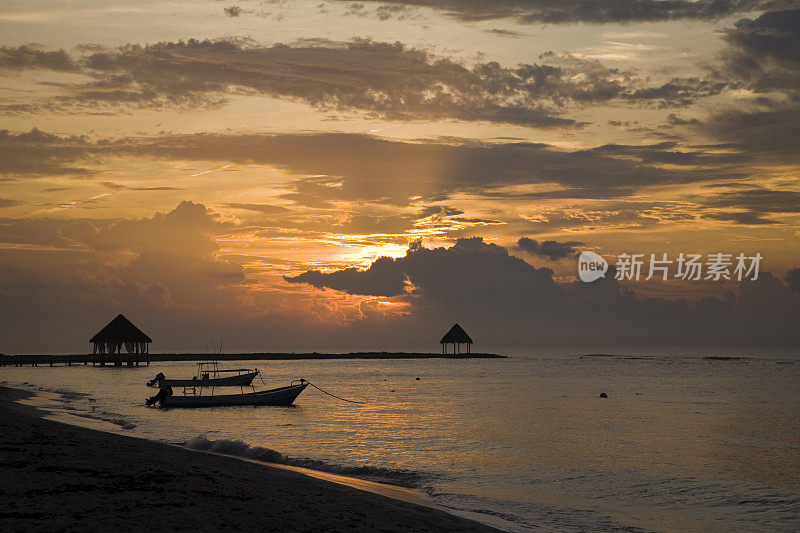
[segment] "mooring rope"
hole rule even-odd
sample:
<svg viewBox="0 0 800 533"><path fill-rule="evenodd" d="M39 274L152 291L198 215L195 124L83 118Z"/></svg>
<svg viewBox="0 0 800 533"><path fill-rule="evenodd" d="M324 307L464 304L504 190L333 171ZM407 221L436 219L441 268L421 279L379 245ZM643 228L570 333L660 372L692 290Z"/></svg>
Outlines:
<svg viewBox="0 0 800 533"><path fill-rule="evenodd" d="M299 381L307 383L313 387L326 394L340 400L347 402L359 404L364 404L365 402L358 401L346 399L338 396L326 391L307 380L302 379ZM266 384L263 378L259 372L259 377L264 385Z"/></svg>
<svg viewBox="0 0 800 533"><path fill-rule="evenodd" d="M307 383L325 394L346 402L354 403L359 404L363 404L364 402L346 399L333 394L327 391L326 391L319 387L309 381L306 380L306 384Z"/></svg>

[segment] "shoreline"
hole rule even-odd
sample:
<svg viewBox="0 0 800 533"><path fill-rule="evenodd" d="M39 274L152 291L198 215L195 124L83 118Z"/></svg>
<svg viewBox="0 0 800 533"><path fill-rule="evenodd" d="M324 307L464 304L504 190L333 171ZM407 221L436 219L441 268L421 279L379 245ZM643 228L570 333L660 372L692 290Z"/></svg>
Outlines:
<svg viewBox="0 0 800 533"><path fill-rule="evenodd" d="M248 457L188 447L186 444L162 442L164 444L195 453L200 453L228 457L239 460L297 472L313 477L422 506L446 511L448 510L438 505L422 492L417 490L386 483L372 481L304 467L259 460ZM79 415L70 411L62 411L59 404L62 394L45 390L28 390L6 385L0 385L29 395L18 400L14 403L33 408L40 418L66 424L72 426L125 436L129 436L125 427L105 419Z"/></svg>
<svg viewBox="0 0 800 533"><path fill-rule="evenodd" d="M75 530L104 529L141 530L145 529L254 530L271 526L280 530L365 530L386 529L401 531L498 531L487 525L446 512L432 502L413 501L415 491L294 467L288 467L167 444L48 418L49 413L37 408L36 392L0 386L0 423L4 428L0 456L3 466L0 482L8 509L0 517L2 530L27 530L42 527Z"/></svg>

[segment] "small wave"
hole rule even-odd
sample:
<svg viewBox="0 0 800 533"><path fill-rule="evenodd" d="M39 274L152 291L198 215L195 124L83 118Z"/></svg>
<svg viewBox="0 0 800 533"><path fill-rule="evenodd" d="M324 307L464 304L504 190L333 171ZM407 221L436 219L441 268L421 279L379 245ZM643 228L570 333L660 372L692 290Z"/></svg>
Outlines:
<svg viewBox="0 0 800 533"><path fill-rule="evenodd" d="M579 358L585 358L602 357L606 358L611 357L617 357L617 355L611 354L598 353L596 354L588 354L580 355Z"/></svg>
<svg viewBox="0 0 800 533"><path fill-rule="evenodd" d="M89 394L72 391L64 389L52 389L52 391L61 395L63 400L68 400L79 399L84 398L89 396Z"/></svg>
<svg viewBox="0 0 800 533"><path fill-rule="evenodd" d="M137 425L132 422L112 413L107 413L93 414L82 412L70 412L70 415L85 418L105 421L116 425L126 430L134 429Z"/></svg>
<svg viewBox="0 0 800 533"><path fill-rule="evenodd" d="M750 359L745 357L725 356L707 356L702 358L705 360L714 361L730 361L745 360Z"/></svg>
<svg viewBox="0 0 800 533"><path fill-rule="evenodd" d="M266 447L256 446L252 447L244 442L237 440L219 439L221 440L210 440L203 436L198 436L185 443L185 447L197 450L238 456L256 460L283 464L285 458L281 453Z"/></svg>
<svg viewBox="0 0 800 533"><path fill-rule="evenodd" d="M575 533L587 531L615 533L621 532L632 533L642 533L646 531L633 526L618 523L609 517L591 510L583 510L567 507L558 507L546 504L524 503L470 495L444 492L439 493L427 491L436 503L451 510L469 513L467 517L474 518L478 515L496 518L503 522L487 519L486 523L507 531L555 531Z"/></svg>
<svg viewBox="0 0 800 533"><path fill-rule="evenodd" d="M252 446L239 440L220 439L211 441L204 436L198 436L185 443L184 446L192 449L242 457L256 460L305 468L383 483L387 483L408 488L419 488L435 477L414 471L371 466L346 466L328 463L324 461L307 458L294 458L269 448L258 446Z"/></svg>

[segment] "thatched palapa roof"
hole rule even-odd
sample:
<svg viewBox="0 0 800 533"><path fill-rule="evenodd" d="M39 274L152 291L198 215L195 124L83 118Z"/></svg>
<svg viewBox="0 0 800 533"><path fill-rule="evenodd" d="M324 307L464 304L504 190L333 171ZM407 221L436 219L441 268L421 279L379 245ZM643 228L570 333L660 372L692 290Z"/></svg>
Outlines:
<svg viewBox="0 0 800 533"><path fill-rule="evenodd" d="M460 325L456 323L444 336L439 343L443 344L460 343L472 344L473 342L469 336Z"/></svg>
<svg viewBox="0 0 800 533"><path fill-rule="evenodd" d="M102 342L107 343L142 342L149 343L153 340L121 314L119 314L90 340L91 343L98 343Z"/></svg>

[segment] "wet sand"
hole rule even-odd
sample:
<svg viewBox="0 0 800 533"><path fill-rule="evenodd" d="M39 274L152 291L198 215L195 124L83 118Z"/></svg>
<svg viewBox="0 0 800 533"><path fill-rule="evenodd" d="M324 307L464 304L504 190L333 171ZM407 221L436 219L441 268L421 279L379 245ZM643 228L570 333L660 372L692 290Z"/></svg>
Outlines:
<svg viewBox="0 0 800 533"><path fill-rule="evenodd" d="M256 531L496 531L490 527L437 510L308 476L294 471L245 462L234 458L197 452L155 442L73 426L41 418L41 411L13 402L31 394L25 391L0 386L0 531L157 531L173 530L214 531L225 530Z"/></svg>

